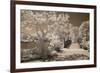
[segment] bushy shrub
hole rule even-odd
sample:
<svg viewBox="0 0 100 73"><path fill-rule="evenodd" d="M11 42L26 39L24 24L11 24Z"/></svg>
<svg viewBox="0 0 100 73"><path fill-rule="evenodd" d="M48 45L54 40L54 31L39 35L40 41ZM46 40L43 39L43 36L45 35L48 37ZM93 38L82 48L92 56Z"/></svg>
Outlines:
<svg viewBox="0 0 100 73"><path fill-rule="evenodd" d="M79 41L80 47L86 50L89 50L89 21L86 21L84 22L80 25L79 32L80 30L79 35Z"/></svg>

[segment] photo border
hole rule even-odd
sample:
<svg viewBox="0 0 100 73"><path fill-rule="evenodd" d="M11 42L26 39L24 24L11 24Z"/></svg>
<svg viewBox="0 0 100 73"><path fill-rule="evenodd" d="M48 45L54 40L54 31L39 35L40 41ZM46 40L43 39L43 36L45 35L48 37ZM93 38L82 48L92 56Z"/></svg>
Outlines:
<svg viewBox="0 0 100 73"><path fill-rule="evenodd" d="M92 5L84 5L70 4L55 3L42 2L38 2L28 1L11 1L11 31L10 29L11 33L11 38L10 36L11 42L10 44L11 48L11 58L10 65L11 63L10 68L11 73L16 72L23 72L32 71L36 71L51 70L66 69L72 69L79 68L83 68L96 67L96 6ZM83 8L94 9L94 33L95 31L94 36L94 64L85 65L81 65L69 66L63 66L55 67L57 66L53 67L45 67L41 68L43 67L39 68L30 68L20 69L16 69L16 46L15 48L16 44L16 39L15 41L16 37L16 6L17 4L26 5L35 5L39 6L37 5L41 6L45 6L60 7L66 7L79 8Z"/></svg>

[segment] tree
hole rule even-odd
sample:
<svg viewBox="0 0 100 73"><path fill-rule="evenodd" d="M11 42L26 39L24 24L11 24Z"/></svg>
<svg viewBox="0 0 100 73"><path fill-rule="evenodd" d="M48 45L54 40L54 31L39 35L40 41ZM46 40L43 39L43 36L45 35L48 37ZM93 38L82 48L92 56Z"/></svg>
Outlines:
<svg viewBox="0 0 100 73"><path fill-rule="evenodd" d="M66 13L64 12L46 11L42 11L26 10L22 10L21 13L21 41L25 40L24 41L24 42L28 41L29 42L34 42L35 46L36 47L38 51L37 52L38 55L40 55L40 58L44 61L48 59L48 55L49 57L52 56L52 51L56 50L54 49L56 48L60 48L60 49L64 47L64 41L68 39L70 37L68 37L70 33L70 29L72 26L72 25L69 21L70 16Z"/></svg>
<svg viewBox="0 0 100 73"><path fill-rule="evenodd" d="M86 49L90 50L89 49L89 21L85 21L80 25L79 32L80 30L79 34L80 40L80 44L81 48Z"/></svg>
<svg viewBox="0 0 100 73"><path fill-rule="evenodd" d="M21 41L22 41L26 42L27 40L27 42L32 41L32 34L34 33L31 33L35 30L34 29L33 26L34 28L33 22L34 24L34 20L32 19L34 19L33 14L33 12L29 10L21 10Z"/></svg>
<svg viewBox="0 0 100 73"><path fill-rule="evenodd" d="M67 41L69 39L70 29L72 27L72 24L69 21L70 16L67 13L56 13L54 12L54 13L52 13L53 14L53 16L51 16L51 17L49 16L49 20L50 22L53 22L49 24L49 28L51 30L52 33L52 30L53 30L53 32L55 32L57 36L59 36L59 40L60 40L60 42L62 42L63 43L63 47L64 47L64 43L65 43L65 41ZM51 30L51 29L53 29Z"/></svg>

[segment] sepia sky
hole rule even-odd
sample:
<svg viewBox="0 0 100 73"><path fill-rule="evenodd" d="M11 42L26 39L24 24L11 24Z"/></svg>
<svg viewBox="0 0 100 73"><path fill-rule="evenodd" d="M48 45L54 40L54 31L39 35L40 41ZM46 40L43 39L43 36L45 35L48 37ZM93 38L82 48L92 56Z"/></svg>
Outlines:
<svg viewBox="0 0 100 73"><path fill-rule="evenodd" d="M73 25L78 26L80 26L82 22L89 20L89 13L70 13L72 12L68 13L70 16L70 21Z"/></svg>

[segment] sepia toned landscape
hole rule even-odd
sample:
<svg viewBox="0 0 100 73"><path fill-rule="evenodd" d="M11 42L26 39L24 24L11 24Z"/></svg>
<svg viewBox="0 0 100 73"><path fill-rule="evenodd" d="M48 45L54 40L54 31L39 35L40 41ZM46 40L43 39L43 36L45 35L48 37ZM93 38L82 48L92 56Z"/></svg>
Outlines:
<svg viewBox="0 0 100 73"><path fill-rule="evenodd" d="M89 60L90 56L89 35L89 13L84 13L66 12L48 11L42 11L30 10L26 10L22 9L21 12L20 29L22 30L20 31L21 37L20 35L21 41L20 40L21 46L21 62L40 62L63 61L83 60Z"/></svg>

